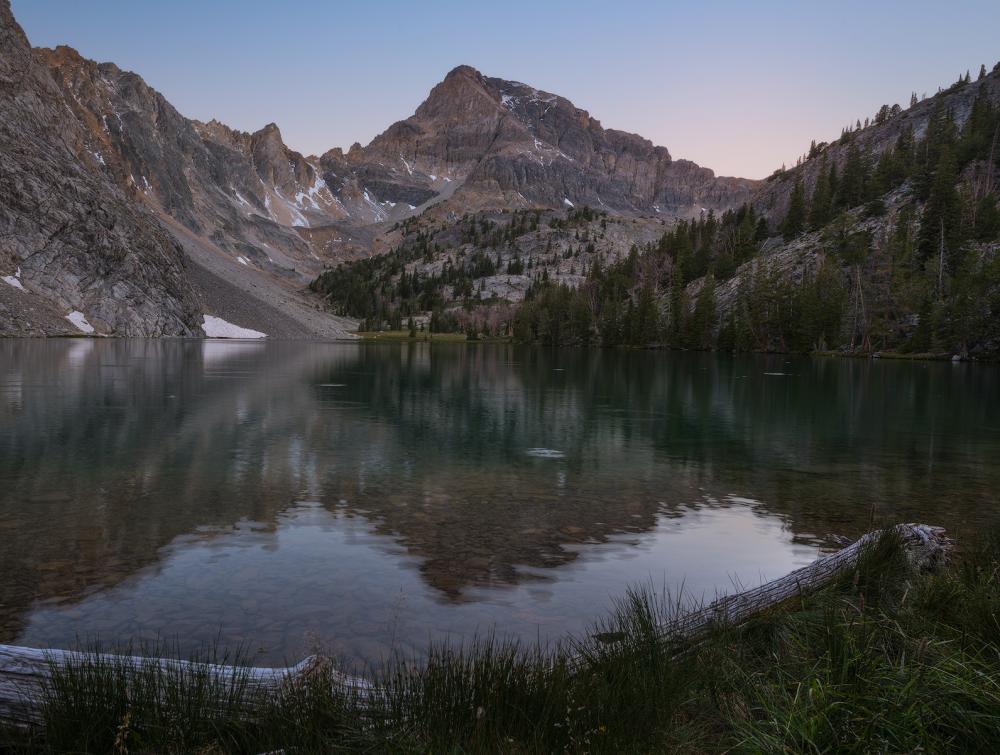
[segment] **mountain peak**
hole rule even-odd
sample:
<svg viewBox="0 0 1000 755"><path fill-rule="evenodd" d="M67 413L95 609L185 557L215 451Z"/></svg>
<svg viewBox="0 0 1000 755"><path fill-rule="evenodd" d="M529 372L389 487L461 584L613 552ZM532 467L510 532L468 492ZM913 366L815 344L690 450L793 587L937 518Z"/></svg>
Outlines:
<svg viewBox="0 0 1000 755"><path fill-rule="evenodd" d="M460 64L454 68L445 76L445 80L460 77L478 79L482 79L483 77L481 73L475 68L466 64Z"/></svg>
<svg viewBox="0 0 1000 755"><path fill-rule="evenodd" d="M277 137L280 141L281 137L280 130L276 123L270 122L264 126L254 134L254 136L267 137Z"/></svg>

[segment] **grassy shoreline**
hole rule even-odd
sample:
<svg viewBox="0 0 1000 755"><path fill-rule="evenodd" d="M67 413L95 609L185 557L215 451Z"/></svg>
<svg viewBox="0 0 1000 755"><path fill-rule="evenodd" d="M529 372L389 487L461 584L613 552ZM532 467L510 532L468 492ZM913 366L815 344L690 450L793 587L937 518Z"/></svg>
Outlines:
<svg viewBox="0 0 1000 755"><path fill-rule="evenodd" d="M855 567L829 588L764 613L742 627L720 626L704 641L682 653L662 641L656 628L677 611L669 597L646 590L630 592L593 632L552 648L529 647L487 636L458 649L435 648L424 665L393 658L373 679L386 689L373 708L336 686L329 670L320 670L304 683L257 701L253 721L235 711L232 689L218 688L195 677L174 680L154 672L127 690L113 664L85 663L58 672L45 694L45 732L5 732L0 747L15 752L315 752L628 752L669 751L702 752L949 751L980 752L1000 750L1000 537L993 535L969 545L940 573L913 575L897 542L886 539L868 549Z"/></svg>
<svg viewBox="0 0 1000 755"><path fill-rule="evenodd" d="M517 344L511 336L482 336L470 341L465 333L438 333L420 332L415 336L411 336L408 330L396 331L358 331L353 334L365 341L399 342L472 343L500 343ZM825 350L798 354L796 355L830 358L863 359L880 359L900 361L941 362L955 361L951 353L911 353L884 351L885 352L857 353L829 350ZM617 350L645 350L684 351L688 350L652 346L646 347L616 346L611 348ZM961 363L988 364L995 364L997 360L961 359ZM791 355L796 352L745 352L756 354ZM600 349L608 347L594 346ZM712 353L729 353L713 351Z"/></svg>
<svg viewBox="0 0 1000 755"><path fill-rule="evenodd" d="M368 341L408 342L481 343L508 343L512 342L510 338L505 336L489 337L481 336L474 340L470 340L465 333L442 333L418 332L416 336L411 336L409 330L399 330L397 331L358 331L354 333L358 338Z"/></svg>

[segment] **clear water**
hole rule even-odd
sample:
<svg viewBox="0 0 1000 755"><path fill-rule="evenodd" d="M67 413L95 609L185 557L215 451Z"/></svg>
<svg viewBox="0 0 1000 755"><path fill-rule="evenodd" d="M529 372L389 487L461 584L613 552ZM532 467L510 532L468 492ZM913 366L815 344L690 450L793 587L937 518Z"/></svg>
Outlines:
<svg viewBox="0 0 1000 755"><path fill-rule="evenodd" d="M64 648L82 642L167 641L183 653L214 644L251 647L260 662L293 661L317 649L353 662L375 662L392 650L420 655L430 641L459 640L487 630L542 641L587 629L630 584L682 589L693 599L778 576L809 561L832 542L828 534L858 535L876 518L943 524L960 536L1000 521L1000 369L988 366L825 359L526 349L500 345L78 340L3 340L0 354L0 642Z"/></svg>

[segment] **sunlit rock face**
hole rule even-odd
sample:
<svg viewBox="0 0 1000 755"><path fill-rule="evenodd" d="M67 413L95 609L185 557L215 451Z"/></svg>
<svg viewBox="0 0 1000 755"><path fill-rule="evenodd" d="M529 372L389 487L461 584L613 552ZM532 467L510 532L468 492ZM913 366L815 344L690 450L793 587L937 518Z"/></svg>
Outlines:
<svg viewBox="0 0 1000 755"><path fill-rule="evenodd" d="M190 335L196 331L198 309L193 290L185 277L184 253L148 210L130 199L99 167L94 157L85 158L91 140L87 131L67 107L63 93L44 64L36 57L11 13L8 0L0 1L0 272L5 282L0 287L0 334L51 334L87 332L79 324L81 314L97 332L131 336Z"/></svg>
<svg viewBox="0 0 1000 755"><path fill-rule="evenodd" d="M487 77L469 66L458 66L439 83L411 117L393 125L366 147L354 147L345 155L338 149L323 156L323 164L335 173L349 171L380 199L411 204L443 200L456 211L528 206L557 208L586 205L622 214L657 214L667 217L696 215L704 209L731 208L745 201L756 182L742 179L717 178L711 170L671 157L669 151L637 135L603 128L600 122L565 98L516 82Z"/></svg>

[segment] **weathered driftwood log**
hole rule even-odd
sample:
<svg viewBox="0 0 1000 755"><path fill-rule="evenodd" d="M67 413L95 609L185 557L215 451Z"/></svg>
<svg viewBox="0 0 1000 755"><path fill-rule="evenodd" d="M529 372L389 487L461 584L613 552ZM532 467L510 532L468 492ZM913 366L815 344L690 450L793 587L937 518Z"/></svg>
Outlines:
<svg viewBox="0 0 1000 755"><path fill-rule="evenodd" d="M310 656L294 666L273 668L225 665L179 660L0 645L0 722L17 725L41 724L46 688L56 668L62 666L100 665L116 674L122 674L127 681L154 674L172 675L178 679L200 680L219 691L220 697L238 696L245 701L250 716L255 705L282 690L285 685L298 683L329 663L323 656ZM332 675L331 680L343 690L365 697L372 693L370 681L327 669Z"/></svg>
<svg viewBox="0 0 1000 755"><path fill-rule="evenodd" d="M855 566L861 554L887 533L883 529L865 534L855 542L834 553L824 556L782 577L748 590L721 597L704 608L681 615L663 627L663 637L669 641L692 641L720 625L737 626L746 622L754 616L791 598L816 591L832 583L838 574ZM943 528L920 524L899 524L893 528L912 567L918 571L936 568L946 560L952 546Z"/></svg>
<svg viewBox="0 0 1000 755"><path fill-rule="evenodd" d="M330 661L320 656L310 656L295 666L284 668L251 668L162 659L0 645L0 721L10 724L41 724L46 687L57 667L99 662L115 669L128 679L152 672L209 679L223 689L239 691L249 708L289 684L297 683ZM817 590L831 583L839 573L854 566L863 550L884 534L881 530L867 534L854 543L783 577L755 588L721 598L702 609L681 616L662 628L665 639L691 642L720 624L739 625L760 612L799 595ZM912 564L917 568L933 567L946 557L951 544L941 528L917 524L900 524L895 528ZM332 680L338 687L363 699L374 699L379 693L378 688L366 679L334 672Z"/></svg>

